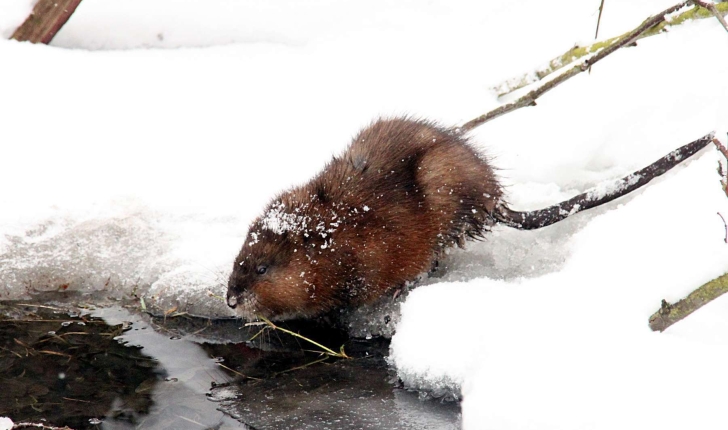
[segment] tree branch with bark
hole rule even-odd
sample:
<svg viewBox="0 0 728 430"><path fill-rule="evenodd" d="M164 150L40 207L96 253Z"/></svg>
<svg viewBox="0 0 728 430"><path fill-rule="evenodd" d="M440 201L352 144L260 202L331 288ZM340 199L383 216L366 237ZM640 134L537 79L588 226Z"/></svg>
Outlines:
<svg viewBox="0 0 728 430"><path fill-rule="evenodd" d="M706 304L720 296L728 292L728 273L721 276L708 282L692 292L685 298L673 304L668 303L666 300L662 300L660 309L649 318L649 325L652 330L661 332L677 322L685 318Z"/></svg>
<svg viewBox="0 0 728 430"><path fill-rule="evenodd" d="M11 38L18 41L28 41L32 43L39 43L48 44L68 20L81 2L81 0L39 0L35 5L31 14L20 27L16 29Z"/></svg>
<svg viewBox="0 0 728 430"><path fill-rule="evenodd" d="M553 224L582 211L610 202L639 188L668 171L710 144L714 139L714 134L710 133L669 153L648 166L613 182L609 187L604 187L589 190L570 199L544 209L524 212L514 211L504 205L497 207L494 216L498 222L514 228L526 230L541 228Z"/></svg>
<svg viewBox="0 0 728 430"><path fill-rule="evenodd" d="M515 101L501 106L467 122L460 127L458 132L465 133L489 121L526 106L535 106L537 99L560 84L585 71L601 60L619 49L634 43L640 36L650 31L655 31L659 25L665 21L666 16L679 10L686 6L690 1L683 1L645 20L641 25L598 50L596 53L570 69L519 98Z"/></svg>
<svg viewBox="0 0 728 430"><path fill-rule="evenodd" d="M598 52L625 39L633 32L629 32L622 35L614 37L586 46L575 46L551 60L544 66L533 71L514 78L509 79L491 88L498 97L506 95L542 80L578 60ZM703 7L697 5L690 9L668 19L662 21L640 33L633 41L625 46L633 44L638 40L668 31L672 27L694 20L710 18L718 16L722 19L728 12L728 2L716 4L712 4L712 9L707 5Z"/></svg>

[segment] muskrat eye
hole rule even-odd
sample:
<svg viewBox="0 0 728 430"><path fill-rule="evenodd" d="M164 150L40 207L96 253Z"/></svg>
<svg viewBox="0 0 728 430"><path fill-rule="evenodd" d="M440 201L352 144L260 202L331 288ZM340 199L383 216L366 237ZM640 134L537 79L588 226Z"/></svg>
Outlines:
<svg viewBox="0 0 728 430"><path fill-rule="evenodd" d="M262 275L266 273L267 271L267 266L263 265L259 265L256 269L256 273L259 275Z"/></svg>

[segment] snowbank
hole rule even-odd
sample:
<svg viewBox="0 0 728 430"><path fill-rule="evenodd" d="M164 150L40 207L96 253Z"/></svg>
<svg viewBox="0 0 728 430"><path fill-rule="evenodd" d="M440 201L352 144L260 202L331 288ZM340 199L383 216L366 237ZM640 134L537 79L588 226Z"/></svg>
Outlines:
<svg viewBox="0 0 728 430"><path fill-rule="evenodd" d="M46 289L144 295L150 305L208 315L226 315L231 312L211 294L220 296L248 224L275 193L312 175L363 126L376 116L407 113L451 124L463 123L499 103L487 88L533 67L592 37L599 2L528 0L520 3L452 1L410 2L320 0L304 4L281 0L260 2L141 0L85 0L50 47L0 40L0 154L4 162L0 174L0 299L21 299ZM661 335L649 332L646 321L662 299L674 300L728 269L724 227L716 212L728 213L728 201L718 186L717 154L707 149L688 164L633 195L540 231L522 232L498 227L485 241L451 253L445 276L429 280L406 297L390 357L407 386L463 396L464 428L679 428L720 428L728 374L715 365L701 375L706 360L717 363L726 358L727 299L719 299ZM715 129L723 139L728 118L728 57L726 32L713 20L703 20L639 42L638 47L621 51L542 98L537 107L515 112L477 129L472 136L501 170L511 205L517 209L540 208L647 165L666 153ZM640 2L607 1L600 35L618 35L672 3L660 0ZM27 0L11 0L0 4L0 33L9 35L31 8Z"/></svg>
<svg viewBox="0 0 728 430"><path fill-rule="evenodd" d="M627 204L597 216L565 243L572 253L561 269L545 275L513 277L498 281L485 278L422 287L412 292L403 307L402 320L392 341L392 358L407 386L424 387L438 395L462 387L465 428L508 428L584 428L645 427L682 428L696 418L687 412L703 401L700 425L692 421L694 428L718 428L725 424L719 403L726 401L721 386L728 381L728 372L711 369L709 378L701 372L707 357L717 360L728 358L728 343L720 333L725 333L728 301L722 298L662 334L651 332L646 321L662 299L677 300L693 288L725 272L728 250L721 236L722 223L714 211L725 211L727 202L709 169L716 164L716 155L709 151L684 169L644 191ZM456 268L448 277L468 276L469 268ZM674 193L682 195L680 211L674 208ZM509 253L509 248L493 244L497 252ZM702 313L712 315L706 322L694 317ZM712 341L696 341L695 331ZM689 400L689 406L683 414L681 404ZM516 254L510 264L520 265Z"/></svg>

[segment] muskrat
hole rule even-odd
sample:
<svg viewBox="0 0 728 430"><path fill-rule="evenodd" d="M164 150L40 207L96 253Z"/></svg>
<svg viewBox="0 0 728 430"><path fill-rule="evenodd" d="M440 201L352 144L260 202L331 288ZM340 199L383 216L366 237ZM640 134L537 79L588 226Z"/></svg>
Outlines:
<svg viewBox="0 0 728 430"><path fill-rule="evenodd" d="M510 210L503 201L503 190L488 159L473 148L466 137L456 129L446 129L432 122L408 118L378 119L360 132L341 155L335 157L309 182L279 194L251 225L241 250L235 261L228 285L227 302L243 316L253 320L258 314L272 319L311 318L339 309L370 303L396 290L429 270L446 248L463 245L465 240L480 238L497 222L520 228L538 228L558 221L578 211L604 203L639 187L706 145L710 136L679 149L650 166L615 183L614 191L598 195L587 193L540 211L523 213Z"/></svg>

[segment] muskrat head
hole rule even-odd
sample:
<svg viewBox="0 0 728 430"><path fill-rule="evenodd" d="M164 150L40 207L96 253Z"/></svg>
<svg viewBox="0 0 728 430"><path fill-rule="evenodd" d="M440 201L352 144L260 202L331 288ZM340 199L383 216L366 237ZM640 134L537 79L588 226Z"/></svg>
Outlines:
<svg viewBox="0 0 728 430"><path fill-rule="evenodd" d="M228 283L227 304L245 318L251 320L260 315L274 319L287 319L314 315L316 308L315 286L310 280L316 275L311 273L311 268L302 245L297 235L289 232L278 232L263 228L256 228L255 222L236 260Z"/></svg>

